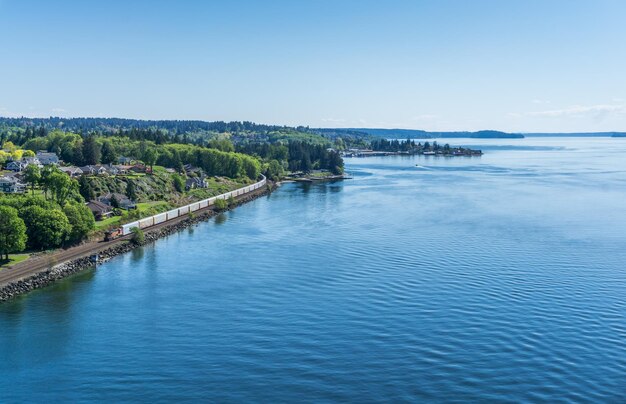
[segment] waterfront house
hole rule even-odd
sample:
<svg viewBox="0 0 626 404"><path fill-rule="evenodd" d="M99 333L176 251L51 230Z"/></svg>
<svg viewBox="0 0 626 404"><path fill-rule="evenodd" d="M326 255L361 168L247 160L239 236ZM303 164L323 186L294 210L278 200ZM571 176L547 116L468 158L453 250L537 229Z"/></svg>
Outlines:
<svg viewBox="0 0 626 404"><path fill-rule="evenodd" d="M207 182L204 178L194 177L192 178L188 178L186 181L186 190L188 190L198 188L205 188L209 187Z"/></svg>
<svg viewBox="0 0 626 404"><path fill-rule="evenodd" d="M69 176L73 178L81 176L84 172L78 167L72 166L68 166L70 167L59 167L60 171L64 172L65 173Z"/></svg>
<svg viewBox="0 0 626 404"><path fill-rule="evenodd" d="M36 154L36 158L39 160L42 165L59 165L59 159L56 153L43 151L38 151Z"/></svg>
<svg viewBox="0 0 626 404"><path fill-rule="evenodd" d="M105 166L99 165L86 165L88 166L80 167L81 172L82 171L83 175L103 175L108 173L108 172Z"/></svg>
<svg viewBox="0 0 626 404"><path fill-rule="evenodd" d="M141 164L134 164L129 170L135 173L146 173L147 169L145 165Z"/></svg>
<svg viewBox="0 0 626 404"><path fill-rule="evenodd" d="M107 193L97 199L98 201L112 207L112 199L116 200L120 208L128 210L136 208L136 203L129 199L126 195L117 193Z"/></svg>
<svg viewBox="0 0 626 404"><path fill-rule="evenodd" d="M128 174L131 170L133 166L131 165L115 165L117 166L113 166L117 169L117 174L119 175L123 175Z"/></svg>
<svg viewBox="0 0 626 404"><path fill-rule="evenodd" d="M10 175L0 177L0 191L4 193L23 193L26 189L26 185L20 183L17 177Z"/></svg>
<svg viewBox="0 0 626 404"><path fill-rule="evenodd" d="M117 167L111 164L107 164L109 165L100 165L96 166L98 170L99 170L103 169L105 174L115 175L119 174L119 171Z"/></svg>
<svg viewBox="0 0 626 404"><path fill-rule="evenodd" d="M96 200L92 200L87 203L88 207L92 212L96 220L102 220L112 215L113 211L112 207L101 202Z"/></svg>

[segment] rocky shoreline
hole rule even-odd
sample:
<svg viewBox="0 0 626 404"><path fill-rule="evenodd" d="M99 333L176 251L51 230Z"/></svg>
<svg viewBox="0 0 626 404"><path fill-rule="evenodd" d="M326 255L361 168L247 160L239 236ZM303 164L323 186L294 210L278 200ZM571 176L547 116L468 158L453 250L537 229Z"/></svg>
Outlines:
<svg viewBox="0 0 626 404"><path fill-rule="evenodd" d="M39 272L22 280L5 285L0 288L0 303L36 289L42 288L50 285L57 281L78 273L95 265L91 257L83 257L56 265L50 269ZM145 231L145 239L141 246L130 241L115 245L97 253L99 263L105 262L114 257L128 252L132 250L207 220L219 213L213 210L207 210L165 227ZM235 200L235 204L225 210L230 210L238 206L270 193L278 186L269 182L268 185L250 194L243 195Z"/></svg>

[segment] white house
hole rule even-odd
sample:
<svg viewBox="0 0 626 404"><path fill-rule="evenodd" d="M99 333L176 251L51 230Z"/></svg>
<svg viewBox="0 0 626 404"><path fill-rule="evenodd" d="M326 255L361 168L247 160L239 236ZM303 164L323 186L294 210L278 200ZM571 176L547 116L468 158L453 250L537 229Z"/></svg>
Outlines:
<svg viewBox="0 0 626 404"><path fill-rule="evenodd" d="M2 176L0 179L0 191L6 193L23 193L27 186L19 182L18 179L12 176Z"/></svg>

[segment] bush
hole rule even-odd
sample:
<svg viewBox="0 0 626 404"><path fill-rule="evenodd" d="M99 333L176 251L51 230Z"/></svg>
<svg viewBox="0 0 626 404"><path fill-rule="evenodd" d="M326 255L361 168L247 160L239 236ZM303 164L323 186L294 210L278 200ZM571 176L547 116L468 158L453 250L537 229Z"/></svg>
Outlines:
<svg viewBox="0 0 626 404"><path fill-rule="evenodd" d="M143 244L145 240L145 235L143 231L139 228L134 226L131 230L132 235L131 240L134 244L139 245Z"/></svg>
<svg viewBox="0 0 626 404"><path fill-rule="evenodd" d="M230 196L227 201L228 206L231 207L235 205L235 198L232 196Z"/></svg>
<svg viewBox="0 0 626 404"><path fill-rule="evenodd" d="M222 199L217 199L215 202L215 209L219 210L217 211L222 211L227 209L228 207L228 203L226 200Z"/></svg>

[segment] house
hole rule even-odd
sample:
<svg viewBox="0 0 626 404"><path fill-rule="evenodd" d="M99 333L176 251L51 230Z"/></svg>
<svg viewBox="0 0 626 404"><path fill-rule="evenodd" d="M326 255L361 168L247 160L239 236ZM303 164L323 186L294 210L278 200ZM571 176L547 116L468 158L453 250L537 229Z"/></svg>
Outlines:
<svg viewBox="0 0 626 404"><path fill-rule="evenodd" d="M128 210L136 208L136 203L129 199L126 195L117 193L108 193L98 198L98 201L112 207L112 199L116 200L120 208Z"/></svg>
<svg viewBox="0 0 626 404"><path fill-rule="evenodd" d="M190 164L187 164L183 166L184 169L187 174L194 173L198 173L202 171L202 169L194 166Z"/></svg>
<svg viewBox="0 0 626 404"><path fill-rule="evenodd" d="M18 179L13 176L2 176L0 179L0 191L6 193L23 193L26 189L26 185L20 183Z"/></svg>
<svg viewBox="0 0 626 404"><path fill-rule="evenodd" d="M209 187L207 182L204 178L194 177L192 178L188 178L186 181L186 190L188 190L198 188L205 188Z"/></svg>
<svg viewBox="0 0 626 404"><path fill-rule="evenodd" d="M37 157L25 157L20 160L12 161L7 164L5 168L10 171L19 172L23 171L27 166L32 164L42 168L43 166Z"/></svg>
<svg viewBox="0 0 626 404"><path fill-rule="evenodd" d="M118 158L118 164L122 165L126 165L131 166L134 160L134 159L130 157L121 156L119 157Z"/></svg>
<svg viewBox="0 0 626 404"><path fill-rule="evenodd" d="M95 200L91 200L86 204L93 214L96 220L101 220L112 215L113 211L112 207L101 202Z"/></svg>
<svg viewBox="0 0 626 404"><path fill-rule="evenodd" d="M22 164L23 162L26 166L31 165L35 165L39 167L39 168L43 168L43 165L37 157L23 157L22 160Z"/></svg>
<svg viewBox="0 0 626 404"><path fill-rule="evenodd" d="M133 166L131 165L115 165L117 166L113 166L117 169L119 175L121 175L128 174L131 170Z"/></svg>
<svg viewBox="0 0 626 404"><path fill-rule="evenodd" d="M114 165L110 164L106 165L97 165L95 166L97 171L102 173L105 174L116 175L120 172L119 171Z"/></svg>
<svg viewBox="0 0 626 404"><path fill-rule="evenodd" d="M68 175L73 178L80 176L84 173L83 172L80 168L74 166L71 166L67 167L59 167L60 170Z"/></svg>
<svg viewBox="0 0 626 404"><path fill-rule="evenodd" d="M130 169L130 171L137 173L146 173L147 171L147 169L145 165L139 164L134 164Z"/></svg>
<svg viewBox="0 0 626 404"><path fill-rule="evenodd" d="M36 154L36 158L39 159L40 163L43 165L59 165L59 159L56 153L43 151L38 151Z"/></svg>
<svg viewBox="0 0 626 404"><path fill-rule="evenodd" d="M23 161L12 161L8 163L7 163L5 168L8 170L15 172L21 172L27 165L23 163L21 162Z"/></svg>
<svg viewBox="0 0 626 404"><path fill-rule="evenodd" d="M93 166L95 165L86 165L88 166L80 167L81 172L82 171L83 175L101 175L108 174L108 172L105 166L99 165Z"/></svg>

